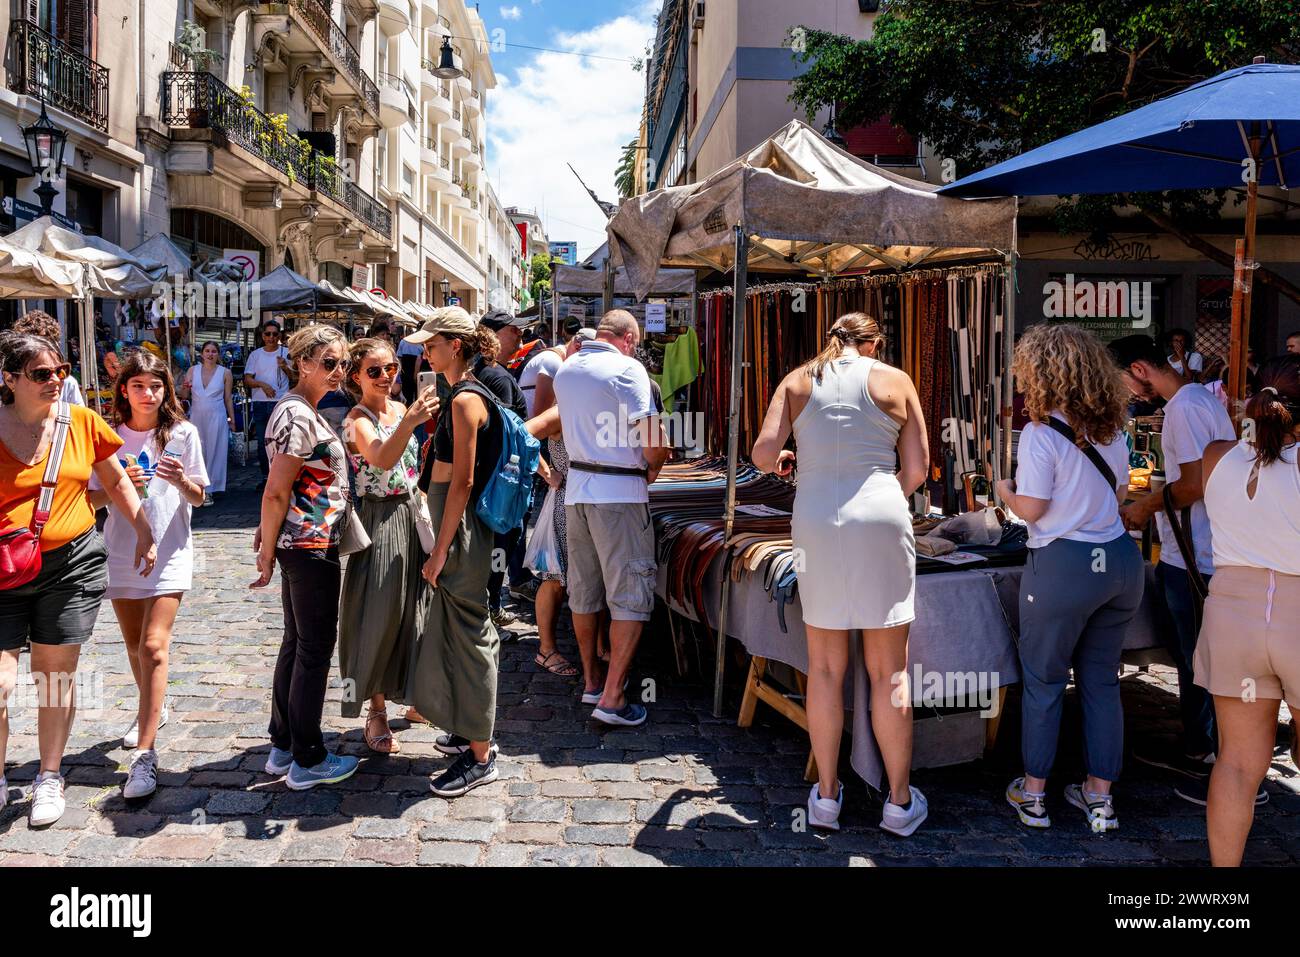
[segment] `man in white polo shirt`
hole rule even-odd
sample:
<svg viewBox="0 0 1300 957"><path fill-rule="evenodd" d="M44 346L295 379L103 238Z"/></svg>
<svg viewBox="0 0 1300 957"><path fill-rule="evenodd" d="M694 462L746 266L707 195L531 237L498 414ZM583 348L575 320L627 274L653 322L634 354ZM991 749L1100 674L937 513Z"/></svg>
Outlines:
<svg viewBox="0 0 1300 957"><path fill-rule="evenodd" d="M592 718L613 725L639 725L646 720L646 708L626 700L623 687L645 622L652 617L656 571L654 534L648 507L648 488L670 452L654 405L649 377L643 366L631 357L640 340L640 331L635 317L618 309L604 315L593 340L589 341L554 374L554 388L570 463L565 498L567 530L569 603L585 675L583 703L596 705ZM611 617L611 652L607 672L596 653L598 614L608 606Z"/></svg>

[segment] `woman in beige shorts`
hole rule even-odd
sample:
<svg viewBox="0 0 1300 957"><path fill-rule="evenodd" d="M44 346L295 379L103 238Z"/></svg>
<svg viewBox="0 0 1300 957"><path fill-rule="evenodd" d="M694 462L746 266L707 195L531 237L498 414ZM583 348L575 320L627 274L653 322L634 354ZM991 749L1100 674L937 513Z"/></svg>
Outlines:
<svg viewBox="0 0 1300 957"><path fill-rule="evenodd" d="M1300 355L1288 354L1269 361L1260 370L1260 387L1247 406L1241 440L1210 443L1204 455L1204 499L1210 522L1215 566L1194 661L1195 681L1213 695L1221 743L1208 788L1207 824L1211 861L1215 866L1239 866L1253 821L1256 795L1272 760L1280 701L1285 698L1293 710L1300 708L1300 533L1300 465L1297 461L1297 440L1300 436Z"/></svg>

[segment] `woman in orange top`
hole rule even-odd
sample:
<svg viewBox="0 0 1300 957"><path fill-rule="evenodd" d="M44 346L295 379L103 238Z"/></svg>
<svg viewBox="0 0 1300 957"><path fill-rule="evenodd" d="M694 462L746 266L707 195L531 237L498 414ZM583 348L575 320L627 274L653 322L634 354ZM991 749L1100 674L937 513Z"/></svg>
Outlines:
<svg viewBox="0 0 1300 957"><path fill-rule="evenodd" d="M133 483L113 454L122 442L98 414L83 406L70 406L71 421L49 519L40 538L42 570L30 583L0 592L0 808L8 801L8 788L2 773L8 734L7 704L15 687L19 654L24 645L31 644L31 669L37 694L40 769L33 790L29 824L41 827L55 822L65 810L60 768L75 709L74 684L80 647L91 635L107 583L106 552L87 493L92 470L116 509L128 517L136 533L135 563L147 577L157 557L153 536ZM29 334L7 333L0 337L0 369L3 375L0 403L0 529L29 527L54 433L61 388L70 368L52 341Z"/></svg>

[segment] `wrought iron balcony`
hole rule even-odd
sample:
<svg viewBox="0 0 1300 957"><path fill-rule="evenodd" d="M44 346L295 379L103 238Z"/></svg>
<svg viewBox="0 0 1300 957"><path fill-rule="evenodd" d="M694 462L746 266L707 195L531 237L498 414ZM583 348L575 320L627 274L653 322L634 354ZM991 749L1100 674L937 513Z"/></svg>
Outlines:
<svg viewBox="0 0 1300 957"><path fill-rule="evenodd" d="M307 182L310 178L311 148L292 134L287 135L263 112L245 101L243 97L210 73L195 71L170 71L163 74L162 95L162 121L169 126L196 129L208 128L220 131L228 138L295 181Z"/></svg>
<svg viewBox="0 0 1300 957"><path fill-rule="evenodd" d="M172 127L216 130L274 168L305 187L322 193L352 212L361 222L387 239L391 237L392 217L389 209L345 177L332 158L313 151L309 145L291 133L286 133L266 114L246 102L242 96L209 73L191 71L163 73L162 121Z"/></svg>
<svg viewBox="0 0 1300 957"><path fill-rule="evenodd" d="M379 99L378 90L374 82L362 71L360 55L347 37L343 29L333 20L327 7L317 0L289 0L289 5L304 19L318 39L343 65L347 75L361 90L364 101L373 114L378 115Z"/></svg>
<svg viewBox="0 0 1300 957"><path fill-rule="evenodd" d="M8 86L15 93L41 98L50 106L80 119L97 129L107 132L109 107L109 70L93 60L74 50L35 24L23 19L15 19L10 22L9 45L12 65L8 73Z"/></svg>
<svg viewBox="0 0 1300 957"><path fill-rule="evenodd" d="M352 212L367 226L387 239L391 238L392 216L390 209L345 177L333 159L316 154L312 166L312 187L329 197Z"/></svg>

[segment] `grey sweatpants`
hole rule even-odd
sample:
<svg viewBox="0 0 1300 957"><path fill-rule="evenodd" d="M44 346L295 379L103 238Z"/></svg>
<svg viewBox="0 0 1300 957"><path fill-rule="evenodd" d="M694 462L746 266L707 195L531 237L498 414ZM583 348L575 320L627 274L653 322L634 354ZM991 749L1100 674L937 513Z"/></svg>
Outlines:
<svg viewBox="0 0 1300 957"><path fill-rule="evenodd" d="M1125 534L1103 545L1059 539L1042 548L1030 548L1019 596L1020 624L1019 653L1023 677L1022 752L1026 774L1047 779L1055 759L1065 689L1072 666L1083 712L1086 772L1107 782L1119 779L1123 750L1123 716L1118 675L1125 633L1140 604L1145 582L1143 561L1136 543Z"/></svg>

